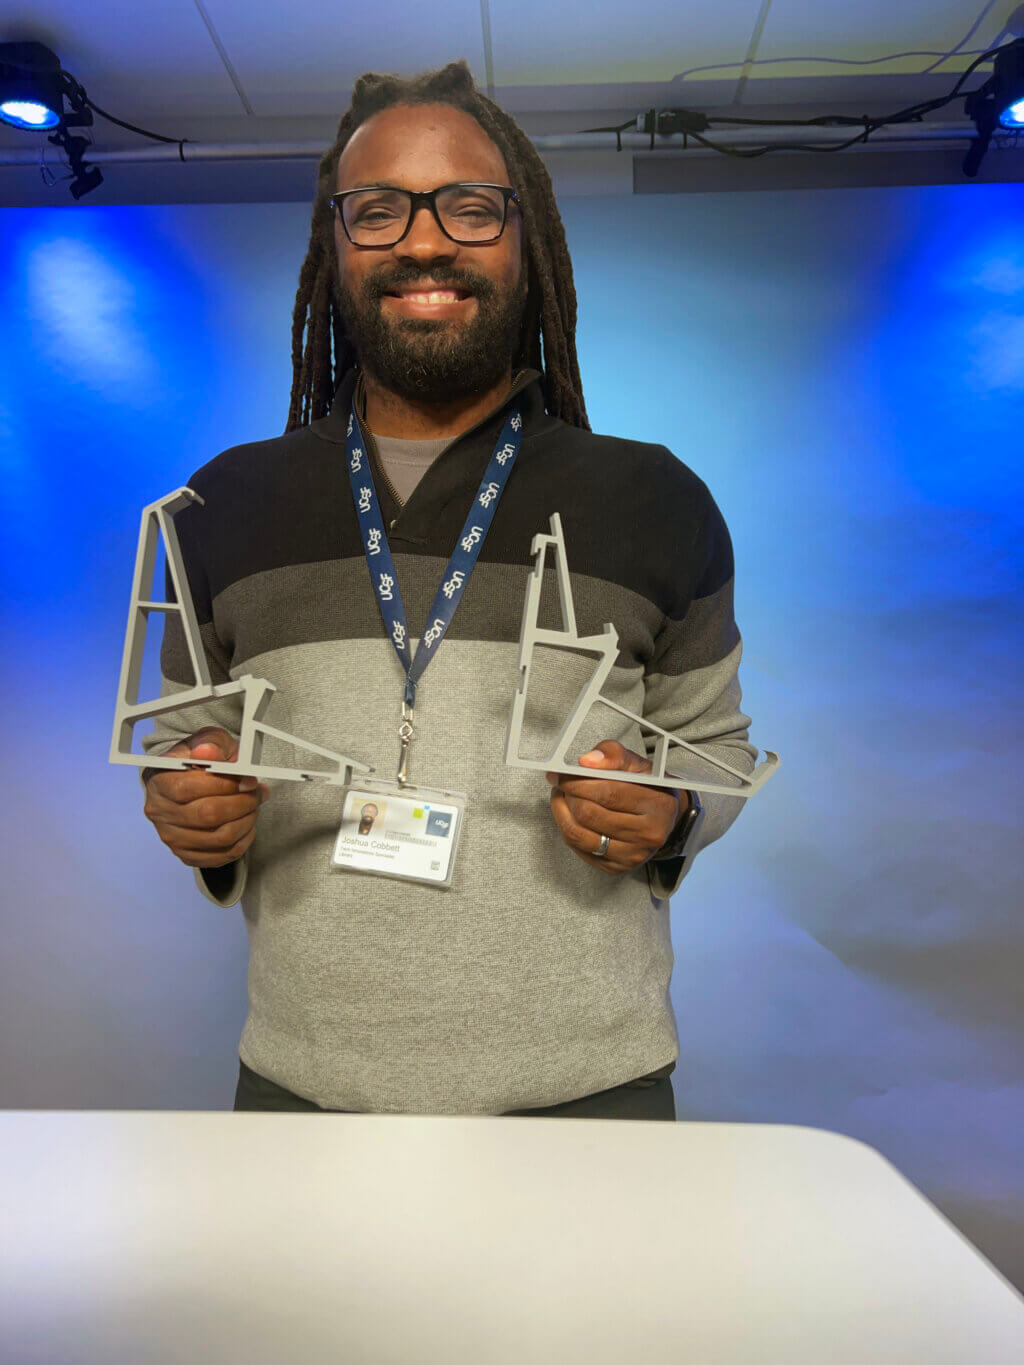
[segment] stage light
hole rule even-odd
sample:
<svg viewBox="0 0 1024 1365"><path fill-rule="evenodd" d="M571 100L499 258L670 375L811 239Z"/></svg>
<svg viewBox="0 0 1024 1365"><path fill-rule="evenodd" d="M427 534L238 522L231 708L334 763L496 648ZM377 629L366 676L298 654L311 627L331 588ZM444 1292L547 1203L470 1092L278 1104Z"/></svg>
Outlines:
<svg viewBox="0 0 1024 1365"><path fill-rule="evenodd" d="M30 101L6 100L0 103L0 118L14 126L29 129L44 129L56 126L60 119L56 112L44 105Z"/></svg>
<svg viewBox="0 0 1024 1365"><path fill-rule="evenodd" d="M976 125L977 135L968 151L963 164L964 173L970 177L976 175L994 134L999 130L1019 132L1024 126L1024 38L1020 38L993 51L993 74L985 84L965 98L965 111Z"/></svg>
<svg viewBox="0 0 1024 1365"><path fill-rule="evenodd" d="M74 78L62 70L59 57L39 42L0 43L0 119L15 127L29 131L55 130L46 139L65 153L71 170L69 190L76 201L102 184L102 172L85 164L84 155L90 144L88 138L71 136L69 128L92 126L93 116L85 91Z"/></svg>
<svg viewBox="0 0 1024 1365"><path fill-rule="evenodd" d="M996 54L992 79L994 103L1001 126L1014 131L1024 127L1024 40L1019 40Z"/></svg>
<svg viewBox="0 0 1024 1365"><path fill-rule="evenodd" d="M33 42L0 44L0 118L15 127L30 130L50 129L59 125L63 114L63 83L60 62L56 55L42 44Z"/></svg>

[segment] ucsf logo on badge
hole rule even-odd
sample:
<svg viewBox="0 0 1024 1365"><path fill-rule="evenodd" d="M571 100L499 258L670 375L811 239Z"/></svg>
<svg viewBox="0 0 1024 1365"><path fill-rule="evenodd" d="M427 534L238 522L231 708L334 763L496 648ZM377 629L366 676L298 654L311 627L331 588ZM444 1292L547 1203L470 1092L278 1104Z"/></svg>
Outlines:
<svg viewBox="0 0 1024 1365"><path fill-rule="evenodd" d="M449 837L451 830L452 816L445 812L431 811L428 817L426 833L437 837Z"/></svg>

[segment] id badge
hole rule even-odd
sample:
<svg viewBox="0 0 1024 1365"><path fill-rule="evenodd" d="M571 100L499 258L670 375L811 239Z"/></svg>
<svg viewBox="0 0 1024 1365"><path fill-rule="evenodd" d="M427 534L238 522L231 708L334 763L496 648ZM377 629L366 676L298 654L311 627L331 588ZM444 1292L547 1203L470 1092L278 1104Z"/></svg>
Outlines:
<svg viewBox="0 0 1024 1365"><path fill-rule="evenodd" d="M332 867L430 884L450 888L466 801L464 794L395 783L366 782L362 787L346 789L342 817L332 856Z"/></svg>

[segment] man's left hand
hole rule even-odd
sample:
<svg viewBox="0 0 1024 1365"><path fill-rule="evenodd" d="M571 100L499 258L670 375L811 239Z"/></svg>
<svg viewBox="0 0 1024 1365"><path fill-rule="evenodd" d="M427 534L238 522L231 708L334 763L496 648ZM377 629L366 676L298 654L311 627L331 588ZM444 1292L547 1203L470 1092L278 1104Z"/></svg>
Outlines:
<svg viewBox="0 0 1024 1365"><path fill-rule="evenodd" d="M687 793L619 780L611 781L549 772L545 775L552 787L550 807L565 843L585 862L611 876L637 869L663 846L689 806ZM650 774L654 767L649 760L630 751L617 741L605 740L578 760L583 767ZM610 839L605 856L595 856L603 834Z"/></svg>

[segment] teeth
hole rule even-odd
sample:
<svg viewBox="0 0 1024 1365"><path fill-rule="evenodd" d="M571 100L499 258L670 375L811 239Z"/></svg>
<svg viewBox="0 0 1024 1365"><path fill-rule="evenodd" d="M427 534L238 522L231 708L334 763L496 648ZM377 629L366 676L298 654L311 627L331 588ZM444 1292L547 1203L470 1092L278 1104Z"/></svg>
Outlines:
<svg viewBox="0 0 1024 1365"><path fill-rule="evenodd" d="M403 295L406 300L426 304L433 304L458 301L455 291L432 291L428 293L407 293Z"/></svg>

